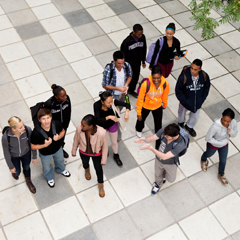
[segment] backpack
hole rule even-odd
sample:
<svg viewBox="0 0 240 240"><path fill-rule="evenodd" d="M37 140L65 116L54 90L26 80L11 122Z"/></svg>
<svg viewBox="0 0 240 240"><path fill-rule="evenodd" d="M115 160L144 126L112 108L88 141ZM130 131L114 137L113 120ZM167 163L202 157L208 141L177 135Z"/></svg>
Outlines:
<svg viewBox="0 0 240 240"><path fill-rule="evenodd" d="M184 155L185 155L186 151L187 153L187 148L189 147L189 143L190 141L188 132L184 129L179 126L180 130L179 136L180 134L181 138L179 138L173 142L173 149L182 141L186 142L185 143L185 148L177 155L180 157ZM161 140L162 140L164 136L164 132L162 132L161 136ZM180 165L179 159L178 161L178 165ZM176 162L175 164L177 164Z"/></svg>
<svg viewBox="0 0 240 240"><path fill-rule="evenodd" d="M40 102L35 105L31 107L30 108L32 119L34 126L34 127L39 126L39 122L37 116L38 111L42 108L44 108L44 102Z"/></svg>
<svg viewBox="0 0 240 240"><path fill-rule="evenodd" d="M44 137L47 141L49 137L48 136L44 130L42 129L40 125L38 125L35 127L38 132L42 134L43 138ZM51 124L53 136L56 135L56 127L55 122L56 121L52 120Z"/></svg>
<svg viewBox="0 0 240 240"><path fill-rule="evenodd" d="M185 72L187 68L192 67L189 65L185 65L182 70L179 76L179 77L183 74L184 74L183 85L185 85L187 81L187 76L186 78ZM207 76L206 72L202 70L203 75L205 83L207 80Z"/></svg>
<svg viewBox="0 0 240 240"><path fill-rule="evenodd" d="M151 63L154 52L156 46L157 41L159 41L159 43L160 47L154 62L154 65L157 65L157 60L158 62L159 55L162 49L164 42L164 38L162 37L160 38L156 41L156 42L151 44L149 48L148 54L146 60L146 62L150 64Z"/></svg>

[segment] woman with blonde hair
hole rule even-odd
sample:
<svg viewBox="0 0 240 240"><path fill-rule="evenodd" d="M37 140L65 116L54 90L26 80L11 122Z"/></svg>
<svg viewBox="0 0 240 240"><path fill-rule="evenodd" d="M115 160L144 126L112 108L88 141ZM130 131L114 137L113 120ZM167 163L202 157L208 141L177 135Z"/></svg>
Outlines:
<svg viewBox="0 0 240 240"><path fill-rule="evenodd" d="M8 121L9 126L5 127L2 132L3 136L2 137L2 144L4 156L7 164L14 179L18 181L21 170L21 165L22 163L23 172L27 186L32 193L36 193L36 189L31 180L31 171L30 167L31 159L31 153L30 140L32 132L31 128L25 125L19 117L13 116ZM37 154L36 150L32 150L32 161L35 165L37 161Z"/></svg>

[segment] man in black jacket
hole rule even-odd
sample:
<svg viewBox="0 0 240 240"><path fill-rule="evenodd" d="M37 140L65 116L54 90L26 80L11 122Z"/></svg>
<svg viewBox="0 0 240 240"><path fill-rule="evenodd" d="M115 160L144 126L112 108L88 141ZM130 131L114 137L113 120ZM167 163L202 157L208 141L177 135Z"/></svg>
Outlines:
<svg viewBox="0 0 240 240"><path fill-rule="evenodd" d="M133 73L132 79L129 85L129 88L128 93L132 95L132 96L136 98L138 97L138 95L135 91L136 86L138 82L140 72L141 64L142 61L142 67L145 68L146 66L145 62L146 58L146 50L147 48L146 43L146 39L143 33L143 29L141 25L136 23L133 27L133 32L131 32L129 36L122 42L121 47L121 51L125 54L125 58L126 62L130 63Z"/></svg>
<svg viewBox="0 0 240 240"><path fill-rule="evenodd" d="M208 95L210 87L210 80L208 74L201 69L202 65L202 61L196 58L189 67L184 68L178 79L175 89L175 94L179 101L178 118L178 122L179 126L184 127L186 111L190 110L189 118L185 126L186 129L192 137L196 137L196 133L193 128L197 123L199 117L200 109L205 100Z"/></svg>

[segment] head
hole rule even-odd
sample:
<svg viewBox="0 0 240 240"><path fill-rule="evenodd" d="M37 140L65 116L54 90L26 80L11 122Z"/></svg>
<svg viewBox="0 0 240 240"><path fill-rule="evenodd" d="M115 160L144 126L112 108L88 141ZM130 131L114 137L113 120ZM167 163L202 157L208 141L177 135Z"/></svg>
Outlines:
<svg viewBox="0 0 240 240"><path fill-rule="evenodd" d="M117 69L121 70L122 69L124 65L125 57L124 53L121 51L115 51L113 54L113 60Z"/></svg>
<svg viewBox="0 0 240 240"><path fill-rule="evenodd" d="M168 40L171 40L172 39L174 34L175 34L175 29L176 31L175 24L173 23L169 23L166 28L165 33Z"/></svg>
<svg viewBox="0 0 240 240"><path fill-rule="evenodd" d="M170 141L170 140L174 140L177 139L180 132L180 129L178 125L174 123L170 124L166 127L164 129L164 135L166 139Z"/></svg>
<svg viewBox="0 0 240 240"><path fill-rule="evenodd" d="M162 71L161 67L158 65L154 65L156 66L153 66L151 73L153 81L154 84L157 85L155 84L160 84L161 81Z"/></svg>
<svg viewBox="0 0 240 240"><path fill-rule="evenodd" d="M10 118L9 117L8 123L10 127L13 134L16 135L23 133L25 131L25 127L23 122L22 121L19 117L14 116Z"/></svg>
<svg viewBox="0 0 240 240"><path fill-rule="evenodd" d="M103 91L105 92L100 92L99 96L101 101L102 105L108 108L110 108L113 103L113 98L111 93L107 91Z"/></svg>
<svg viewBox="0 0 240 240"><path fill-rule="evenodd" d="M198 76L200 71L201 71L202 65L202 61L200 59L196 59L192 62L190 70L192 76L196 77Z"/></svg>
<svg viewBox="0 0 240 240"><path fill-rule="evenodd" d="M143 27L139 24L135 24L133 27L133 37L136 38L141 38L143 34Z"/></svg>
<svg viewBox="0 0 240 240"><path fill-rule="evenodd" d="M81 128L83 132L93 131L93 130L96 126L97 121L95 116L91 115L93 114L89 114L84 117L83 118L81 122Z"/></svg>
<svg viewBox="0 0 240 240"><path fill-rule="evenodd" d="M67 95L65 89L60 86L59 86L55 84L54 84L51 86L53 94L57 101L61 103L62 102L66 101L67 99Z"/></svg>
<svg viewBox="0 0 240 240"><path fill-rule="evenodd" d="M41 124L42 127L49 128L51 127L52 114L50 110L46 108L43 108L39 110L37 116L38 120Z"/></svg>
<svg viewBox="0 0 240 240"><path fill-rule="evenodd" d="M235 116L235 114L233 110L229 108L228 108L224 110L222 114L221 122L224 127L228 127L230 123Z"/></svg>

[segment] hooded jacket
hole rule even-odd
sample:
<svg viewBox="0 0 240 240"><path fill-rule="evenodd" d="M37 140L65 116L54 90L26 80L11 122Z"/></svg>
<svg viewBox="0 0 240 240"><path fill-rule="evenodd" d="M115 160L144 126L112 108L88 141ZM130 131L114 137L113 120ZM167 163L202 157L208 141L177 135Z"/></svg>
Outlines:
<svg viewBox="0 0 240 240"><path fill-rule="evenodd" d="M68 128L71 117L71 102L69 97L67 94L67 99L65 102L59 103L54 96L53 96L47 100L44 104L44 107L50 109L51 111L53 120L57 120L57 121L61 122L62 126L66 132L67 127Z"/></svg>
<svg viewBox="0 0 240 240"><path fill-rule="evenodd" d="M197 83L196 89L195 91L192 79L192 76L190 72L190 67L188 67L183 74L180 75L176 84L175 91L176 96L180 102L182 106L183 106L188 110L195 113L198 109L200 109L203 103L208 95L210 87L210 80L208 75L206 74L207 78L205 82L205 80L202 71L199 72L199 79ZM187 79L187 81L184 85L184 73Z"/></svg>
<svg viewBox="0 0 240 240"><path fill-rule="evenodd" d="M21 157L28 153L31 148L30 147L30 142L32 131L30 127L26 126L25 127L27 128L29 136L28 137L26 131L22 133L21 134L19 138L18 138L12 133L11 128L7 129L4 133L2 137L2 144L4 156L6 161L9 168L9 169L13 169L15 167L14 166L11 160L12 157ZM36 150L32 150L32 158L35 159L37 158L37 152ZM9 137L9 143L8 140L8 135Z"/></svg>
<svg viewBox="0 0 240 240"><path fill-rule="evenodd" d="M137 115L141 115L142 109L143 108L150 110L154 110L157 109L163 105L163 109L167 107L168 96L169 92L169 83L162 75L160 84L158 89L156 89L152 79L152 75L151 74L148 78L150 82L150 87L148 92L146 94L147 85L147 81L144 81L141 86L138 98L136 103L137 109ZM144 98L145 96L145 100L144 102Z"/></svg>
<svg viewBox="0 0 240 240"><path fill-rule="evenodd" d="M124 52L126 62L129 62L131 66L134 65L140 65L142 60L142 64L145 64L146 56L146 49L147 51L146 40L145 36L143 33L142 37L138 39L138 41L135 40L132 35L133 33L132 31L127 38L125 38L121 45L121 51Z"/></svg>
<svg viewBox="0 0 240 240"><path fill-rule="evenodd" d="M228 144L230 136L231 137L236 137L237 133L238 133L238 129L236 120L234 119L231 121L228 128L232 130L228 133L227 132L227 128L222 125L221 122L221 118L218 119L215 119L214 122L208 131L206 136L205 139L206 141L216 147L220 148L225 146Z"/></svg>

